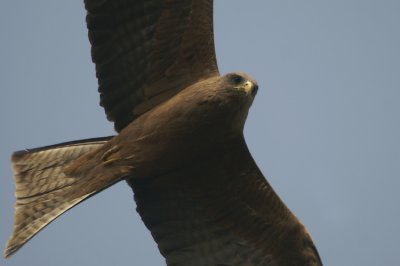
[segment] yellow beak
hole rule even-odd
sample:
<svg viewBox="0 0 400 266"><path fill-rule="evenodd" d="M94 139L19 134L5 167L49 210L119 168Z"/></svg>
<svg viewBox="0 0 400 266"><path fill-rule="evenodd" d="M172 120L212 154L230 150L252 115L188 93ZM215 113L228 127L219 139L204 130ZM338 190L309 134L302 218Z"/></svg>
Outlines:
<svg viewBox="0 0 400 266"><path fill-rule="evenodd" d="M254 84L250 81L246 81L243 86L243 89L247 95L251 94Z"/></svg>

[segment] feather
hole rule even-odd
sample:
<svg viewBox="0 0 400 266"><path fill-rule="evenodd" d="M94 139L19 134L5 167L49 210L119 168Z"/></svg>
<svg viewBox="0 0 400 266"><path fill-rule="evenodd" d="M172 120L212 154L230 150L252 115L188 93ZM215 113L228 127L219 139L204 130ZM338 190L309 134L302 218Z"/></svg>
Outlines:
<svg viewBox="0 0 400 266"><path fill-rule="evenodd" d="M79 178L68 176L64 173L64 169L83 155L88 153L104 145L110 137L91 139L64 143L35 149L15 152L12 157L14 179L16 183L16 200L13 231L11 236L7 243L4 253L4 257L9 257L37 233L55 219L69 209L73 207L98 191L94 190L83 193L77 193L74 190L83 180Z"/></svg>

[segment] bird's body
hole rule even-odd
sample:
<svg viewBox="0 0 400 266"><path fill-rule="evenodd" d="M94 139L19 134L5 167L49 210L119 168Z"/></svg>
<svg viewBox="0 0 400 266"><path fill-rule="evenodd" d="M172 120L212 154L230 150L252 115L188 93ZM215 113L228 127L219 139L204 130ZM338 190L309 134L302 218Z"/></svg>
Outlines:
<svg viewBox="0 0 400 266"><path fill-rule="evenodd" d="M13 234L5 251L6 256L12 254L45 226L73 206L123 179L133 188L138 211L157 244L168 265L204 266L265 265L323 265L307 231L279 198L265 179L249 153L243 135L243 130L247 115L258 89L257 82L245 73L232 73L220 76L217 71L212 39L212 13L212 1L99 1L87 1L89 37L93 45L92 56L97 65L101 101L110 119L114 120L118 135L105 138L85 140L14 153L13 162L17 200ZM121 33L124 29L129 33L140 24L135 19L149 23L137 34L148 41L141 47L147 52L143 62L136 63L146 69L130 82L124 83L128 76L117 71L129 69L130 56L139 54L135 49L124 57L109 54L107 48L119 48L111 53L122 53L135 38ZM171 37L163 29L182 38L175 58L171 58ZM199 37L200 51L192 50L188 45L194 41L187 37ZM137 14L132 23L128 20L132 14ZM110 42L106 36L118 35ZM176 23L182 15L183 26ZM197 33L191 33L188 29L196 29Z"/></svg>
<svg viewBox="0 0 400 266"><path fill-rule="evenodd" d="M85 173L85 177L92 176L110 176L107 170L110 169L116 177L135 175L144 178L159 175L196 160L202 156L212 154L231 139L235 139L242 135L244 123L253 97L238 89L231 89L236 84L231 84L230 75L222 77L215 77L207 79L185 89L174 97L135 120L125 128L116 136L101 148L80 158L79 163L71 166L67 171L72 176L77 176L81 173Z"/></svg>

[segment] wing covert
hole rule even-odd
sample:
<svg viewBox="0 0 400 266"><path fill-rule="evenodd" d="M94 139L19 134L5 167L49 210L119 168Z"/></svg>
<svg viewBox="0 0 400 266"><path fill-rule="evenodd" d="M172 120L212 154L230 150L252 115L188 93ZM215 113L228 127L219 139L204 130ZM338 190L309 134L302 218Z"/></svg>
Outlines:
<svg viewBox="0 0 400 266"><path fill-rule="evenodd" d="M89 32L89 39L92 45L92 58L96 66L96 74L98 79L100 96L100 105L104 107L109 120L114 121L116 130L120 131L135 118L171 97L184 88L202 79L218 74L213 37L213 0L85 0L85 6L87 10L87 25Z"/></svg>

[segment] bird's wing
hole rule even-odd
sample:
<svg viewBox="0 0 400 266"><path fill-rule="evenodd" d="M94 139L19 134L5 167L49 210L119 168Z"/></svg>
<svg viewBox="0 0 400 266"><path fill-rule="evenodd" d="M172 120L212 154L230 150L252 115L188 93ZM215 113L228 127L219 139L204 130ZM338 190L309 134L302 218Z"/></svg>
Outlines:
<svg viewBox="0 0 400 266"><path fill-rule="evenodd" d="M85 0L85 6L87 10L87 25L89 32L89 39L92 45L92 58L95 63L100 95L100 103L104 108L109 120L114 121L115 128L118 132L137 117L157 105L165 101L189 85L214 75L219 75L216 61L213 34L213 0Z"/></svg>
<svg viewBox="0 0 400 266"><path fill-rule="evenodd" d="M177 171L153 178L127 180L134 191L138 211L144 222L151 232L162 254L166 259L168 265L202 266L207 265L223 265L227 266L240 265L307 265L312 266L322 265L311 238L304 227L279 198L267 182L251 157L243 138L241 138L213 155L198 160L192 165L188 165Z"/></svg>

